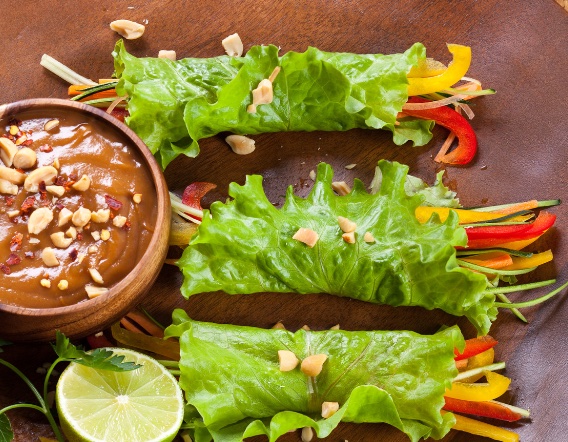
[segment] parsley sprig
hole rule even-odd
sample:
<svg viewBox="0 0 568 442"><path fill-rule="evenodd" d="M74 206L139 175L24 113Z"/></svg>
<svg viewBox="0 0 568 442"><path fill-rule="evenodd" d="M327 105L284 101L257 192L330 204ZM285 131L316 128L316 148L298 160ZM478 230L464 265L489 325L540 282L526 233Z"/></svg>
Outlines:
<svg viewBox="0 0 568 442"><path fill-rule="evenodd" d="M98 348L88 353L80 347L74 346L63 333L56 331L56 342L52 346L58 357L51 365L47 371L43 386L43 396L27 377L16 367L7 361L0 358L0 364L5 366L11 370L23 380L33 393L39 404L25 403L18 403L0 409L0 442L10 442L14 437L9 420L5 413L11 409L22 408L29 408L34 409L44 414L49 422L59 442L64 442L64 438L48 405L48 383L54 369L60 362L74 362L92 368L119 372L134 370L141 366L137 364L124 361L124 356L115 355L111 350ZM4 351L1 347L11 343L0 338L0 352Z"/></svg>

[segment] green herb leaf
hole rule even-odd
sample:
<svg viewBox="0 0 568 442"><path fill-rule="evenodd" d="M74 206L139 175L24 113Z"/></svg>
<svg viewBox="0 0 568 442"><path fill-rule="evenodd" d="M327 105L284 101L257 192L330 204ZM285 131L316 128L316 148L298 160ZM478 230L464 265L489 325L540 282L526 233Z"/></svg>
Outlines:
<svg viewBox="0 0 568 442"><path fill-rule="evenodd" d="M141 366L132 362L124 362L124 355L115 355L111 350L100 348L87 352L82 349L71 344L69 339L57 329L56 334L56 344L52 345L59 358L70 361L93 368L101 369L120 372L134 370Z"/></svg>
<svg viewBox="0 0 568 442"><path fill-rule="evenodd" d="M119 41L114 49L115 71L120 80L116 93L129 96L127 123L144 141L165 167L174 158L181 153L193 157L199 153L198 141L224 131L246 134L288 131L342 131L354 128L387 129L394 133L393 139L397 146L411 140L414 145L425 145L431 138L432 121L406 120L395 127L396 118L407 98L407 72L425 56L425 49L419 42L402 54L385 55L371 54L329 53L311 47L304 53L290 52L280 57L276 46L252 46L244 57L188 58L176 61L153 58L136 58L125 50L123 42ZM248 113L247 108L252 102L252 90L256 88L261 80L268 78L277 65L282 69L273 83L274 97L272 103L258 106L256 113Z"/></svg>
<svg viewBox="0 0 568 442"><path fill-rule="evenodd" d="M4 351L3 350L2 347L4 346L11 345L12 343L3 339L0 338L0 353Z"/></svg>
<svg viewBox="0 0 568 442"><path fill-rule="evenodd" d="M10 422L7 415L5 414L0 414L0 442L9 442L13 440L14 436L13 432L12 431Z"/></svg>
<svg viewBox="0 0 568 442"><path fill-rule="evenodd" d="M423 225L415 218L415 210L425 200L423 195L408 196L405 189L408 167L381 160L382 184L376 194L368 194L360 181L356 180L353 191L345 196L336 196L331 187L333 172L329 165L320 163L314 187L306 200L295 196L289 187L284 206L279 210L273 206L264 193L261 176L249 176L244 186L231 183L228 194L235 199L226 204L218 202L211 204L211 217L206 212L196 234L177 263L185 276L181 292L186 298L198 293L222 290L230 294L245 294L263 292L327 293L377 303L393 305L420 306L429 309L438 308L457 316L466 316L475 326L480 334L486 334L497 313L494 294L484 293L488 281L484 276L458 266L455 247L467 245L467 236L453 211L443 224L436 215ZM343 242L338 216L346 217L356 223L356 244ZM313 248L292 238L299 228L310 228L319 234L319 240ZM372 244L363 240L365 232L370 232L376 240Z"/></svg>
<svg viewBox="0 0 568 442"><path fill-rule="evenodd" d="M174 324L166 330L166 336L179 336L181 349L181 370L180 385L186 392L187 401L202 415L203 422L216 441L237 441L256 435L267 435L271 442L292 429L312 426L320 438L329 435L339 422L385 422L405 432L413 441L429 437L439 439L448 432L454 421L450 412L442 416L440 411L444 403L443 394L457 374L454 359L454 348L463 348L464 342L458 327L448 328L432 336L423 336L407 331L356 332L334 330L317 332L300 330L295 333L289 331L204 323L191 320L182 310L175 310ZM326 354L328 358L321 373L316 378L309 378L297 368L288 372L279 371L278 350L290 350L301 360L312 354ZM321 419L321 406L324 401L338 402L341 409L330 418Z"/></svg>

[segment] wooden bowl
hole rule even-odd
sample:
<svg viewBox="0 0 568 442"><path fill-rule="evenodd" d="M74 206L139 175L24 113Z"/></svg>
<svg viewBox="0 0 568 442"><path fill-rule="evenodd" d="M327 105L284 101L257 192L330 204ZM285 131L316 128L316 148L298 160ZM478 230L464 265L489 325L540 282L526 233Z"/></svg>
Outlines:
<svg viewBox="0 0 568 442"><path fill-rule="evenodd" d="M52 340L55 336L55 331L59 330L69 337L76 338L83 337L104 329L119 319L138 304L153 284L163 264L167 252L171 213L168 189L161 170L150 151L137 135L124 124L114 117L96 108L81 103L58 99L30 99L0 106L0 117L15 115L25 111L53 108L70 112L76 112L96 119L102 124L122 134L132 148L138 151L153 181L157 194L157 217L154 230L148 246L141 259L126 277L110 288L106 294L74 305L52 308L25 308L0 303L0 337L12 341L27 342Z"/></svg>

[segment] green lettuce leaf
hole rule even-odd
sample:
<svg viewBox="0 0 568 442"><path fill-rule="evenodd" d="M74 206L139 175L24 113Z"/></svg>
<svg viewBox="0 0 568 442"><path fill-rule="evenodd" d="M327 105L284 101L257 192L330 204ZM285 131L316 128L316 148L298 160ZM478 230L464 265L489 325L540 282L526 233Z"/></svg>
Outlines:
<svg viewBox="0 0 568 442"><path fill-rule="evenodd" d="M0 442L9 442L13 440L14 436L11 426L10 422L7 415L3 413L4 414L0 414Z"/></svg>
<svg viewBox="0 0 568 442"><path fill-rule="evenodd" d="M199 152L198 141L224 131L245 134L287 131L341 131L357 128L387 129L392 131L394 141L398 146L410 140L415 145L425 145L431 138L432 121L406 121L395 127L396 116L407 99L407 72L426 56L424 46L418 43L402 54L385 55L373 54L329 53L311 47L304 53L290 52L280 57L276 46L253 46L244 57L188 58L176 61L154 58L136 58L127 52L122 41L118 41L113 54L115 61L115 74L120 80L116 92L129 95L127 124L142 138L164 167L180 153L194 158ZM248 105L252 103L252 92L262 79L268 78L277 65L282 68L273 84L274 98L271 104L258 106L256 114L247 112Z"/></svg>
<svg viewBox="0 0 568 442"><path fill-rule="evenodd" d="M463 338L457 327L449 328L432 336L423 336L409 331L373 331L354 332L338 330L316 331L298 330L295 334L289 331L204 323L190 320L183 310L175 310L173 325L166 330L166 336L179 337L181 350L180 369L180 385L185 390L188 403L195 407L203 419L203 423L216 442L235 442L257 435L267 435L272 442L288 431L313 426L319 438L328 436L340 421L361 423L385 422L405 432L412 441L430 437L440 440L455 422L451 412L441 416L444 392L457 373L454 360L454 348L463 348ZM322 353L328 356L320 375L310 379L297 368L288 372L280 372L277 350L291 350L299 359ZM321 419L321 406L324 401L339 402L340 410L328 419Z"/></svg>
<svg viewBox="0 0 568 442"><path fill-rule="evenodd" d="M457 316L466 316L481 334L486 334L497 313L494 294L485 292L487 282L484 276L459 267L456 260L455 246L464 246L468 242L465 230L458 225L458 217L452 212L444 223L436 215L421 225L414 216L415 210L424 200L424 195L406 195L405 185L408 168L400 164L381 161L382 185L376 194L367 193L362 183L356 179L352 193L338 197L331 188L333 172L329 165L320 163L314 187L306 200L295 196L290 186L284 206L279 211L267 198L262 187L262 176L248 176L244 186L231 183L228 194L234 199L226 204L219 202L211 204L211 216L206 212L202 223L177 264L185 276L181 291L186 298L198 293L222 290L230 294L245 294L263 292L327 293L375 303L424 307L430 309L438 308ZM355 245L343 242L337 216L347 217L357 224ZM320 235L317 243L313 249L292 238L300 227L312 229ZM377 241L369 244L363 240L364 232L370 232Z"/></svg>

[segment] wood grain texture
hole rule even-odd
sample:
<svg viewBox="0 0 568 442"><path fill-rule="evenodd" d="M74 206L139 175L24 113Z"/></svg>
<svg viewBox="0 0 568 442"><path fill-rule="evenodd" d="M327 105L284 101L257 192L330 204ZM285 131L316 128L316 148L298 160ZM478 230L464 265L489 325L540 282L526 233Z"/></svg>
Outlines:
<svg viewBox="0 0 568 442"><path fill-rule="evenodd" d="M568 199L568 147L565 80L568 63L568 17L554 1L532 2L529 8L524 1L438 1L408 0L404 2L325 0L278 2L242 1L89 1L64 2L27 0L15 8L4 8L0 17L1 38L7 53L0 59L0 103L35 97L66 97L66 84L39 66L40 55L45 52L92 79L108 78L113 70L111 52L117 36L108 29L108 23L120 17L148 23L143 39L127 42L128 50L139 56L155 56L160 49L175 49L179 57L221 55L221 38L238 31L247 49L254 44L273 43L285 50L304 50L310 45L329 51L393 53L402 51L418 40L425 43L429 56L449 62L445 42L471 45L474 58L469 74L498 91L496 95L475 100L473 126L478 136L480 152L470 167L447 169L447 182L458 191L464 205L496 204L531 199ZM350 182L356 176L369 183L378 158L408 163L412 173L431 181L439 167L432 159L446 132L436 127L434 140L425 148L395 147L388 132L355 130L344 133L293 133L256 136L256 152L244 157L233 155L220 136L203 141L198 159L178 158L166 171L168 186L178 190L193 181L214 181L219 187L210 199L224 197L230 181L244 182L245 174L263 173L271 202L280 203L288 184L304 196L310 188L309 173L322 160L336 167L337 178ZM291 330L306 324L315 329L325 329L339 322L344 329L410 329L427 334L443 324L459 324L468 338L475 334L471 326L441 312L370 305L361 302L322 295L263 294L233 297L219 293L194 296L187 302L180 297L181 274L176 268L165 267L142 305L166 323L173 308L182 306L194 319L267 327L281 319ZM500 341L496 351L498 359L507 361L506 374L514 380L509 395L515 405L532 409L532 420L505 426L519 432L522 440L564 441L568 426L564 415L568 392L562 381L568 367L567 344L563 336L568 314L568 302L565 295L526 311L528 326L503 310L490 332ZM529 277L534 280L555 277L562 281L568 280L568 214L563 206L552 209L559 221L535 248L554 250L556 260ZM405 441L407 437L385 425L343 425L327 441ZM51 358L50 349L17 345L3 354L24 367L38 381L35 368ZM16 422L17 441L30 441L51 433L40 415L25 412L11 414ZM0 406L30 397L27 391L6 370L0 370ZM459 442L486 440L452 432L443 440ZM288 434L282 441L299 441L299 434ZM356 163L354 170L344 170L344 165Z"/></svg>

